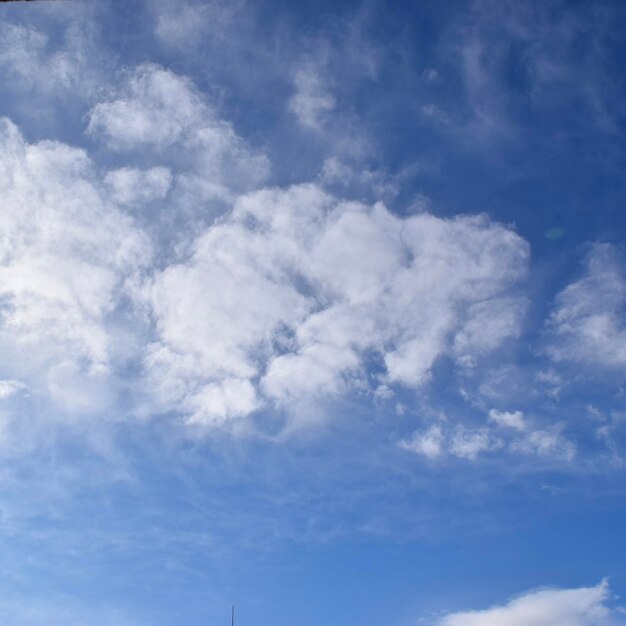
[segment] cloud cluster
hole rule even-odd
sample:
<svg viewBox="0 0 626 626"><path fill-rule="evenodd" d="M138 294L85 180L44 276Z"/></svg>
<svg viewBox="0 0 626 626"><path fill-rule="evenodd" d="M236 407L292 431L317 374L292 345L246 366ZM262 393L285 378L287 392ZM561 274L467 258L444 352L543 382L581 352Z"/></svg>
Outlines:
<svg viewBox="0 0 626 626"><path fill-rule="evenodd" d="M594 587L569 589L548 589L531 592L512 600L505 605L493 607L485 610L454 613L446 616L437 622L437 626L604 626L615 625L614 614L606 605L609 595L608 583L604 581Z"/></svg>
<svg viewBox="0 0 626 626"><path fill-rule="evenodd" d="M430 379L434 364L443 357L469 372L490 352L520 333L528 303L517 290L528 269L529 245L512 230L483 216L437 217L425 211L402 218L382 205L344 201L315 184L258 189L268 170L267 157L252 150L189 80L151 63L126 71L120 85L90 111L87 131L132 164L99 172L85 152L53 141L29 145L9 121L2 122L1 188L8 210L3 213L0 265L0 342L14 364L0 370L2 378L39 389L68 410L88 411L106 403L107 386L115 383L130 362L159 411L182 413L191 424L234 427L262 408L309 408L313 401L355 391L393 395L395 387L418 389ZM621 363L619 313L625 288L611 250L600 246L591 253L588 276L560 294L551 321L553 358L602 357L610 342L614 363ZM432 459L449 455L472 460L496 451L571 459L576 451L558 426L532 426L520 412L493 411L484 425L440 423L417 431L400 446ZM155 202L172 216L170 225L186 221L186 202L199 207L212 195L227 199L217 220L187 236L173 258L162 256L157 267L151 256L158 242L143 231L125 211ZM37 344L37 354L27 362L16 355Z"/></svg>
<svg viewBox="0 0 626 626"><path fill-rule="evenodd" d="M37 346L37 355L0 373L44 390L69 410L87 410L103 403L103 390L133 359L143 362L143 377L161 409L184 413L190 422L219 425L272 404L283 407L352 390L398 385L416 388L428 380L434 362L443 355L466 367L519 332L526 304L514 291L527 271L529 245L511 230L480 215L443 219L424 213L399 219L382 206L343 201L312 184L248 191L258 186L268 171L267 158L251 150L188 79L147 63L127 72L120 86L91 110L87 130L110 149L142 164L100 172L84 151L56 142L26 143L14 124L2 122L0 184L7 210L2 215L0 247L0 339L6 355ZM210 196L228 199L223 215L184 247L192 252L156 269L150 259L155 245L123 209L158 201L175 215L189 202L198 207ZM146 343L150 330L138 307L154 321L154 339Z"/></svg>
<svg viewBox="0 0 626 626"><path fill-rule="evenodd" d="M380 382L416 387L425 382L436 359L445 354L460 362L471 361L518 331L516 325L495 323L506 311L513 310L505 319L518 319L517 311L525 305L509 293L526 272L528 245L512 231L481 216L446 220L424 213L401 219L391 214L382 204L368 205L341 201L311 184L282 189L267 189L240 197L231 213L211 226L197 239L192 256L185 262L169 266L155 276L149 295L160 339L150 347L146 363L166 405L185 406L194 422L217 422L250 413L267 399L279 404L317 395L332 395L362 384L374 370Z"/></svg>
<svg viewBox="0 0 626 626"><path fill-rule="evenodd" d="M189 422L208 426L234 423L264 407L288 408L353 391L419 387L429 380L434 364L444 356L467 372L505 340L519 336L528 304L518 293L518 284L527 274L529 245L511 229L478 215L443 219L424 211L401 219L382 205L344 201L314 184L258 189L268 171L267 157L252 150L189 80L150 63L125 72L121 84L91 110L87 131L133 164L98 173L85 152L52 141L28 146L11 122L2 123L2 191L11 210L2 215L2 342L7 354L16 354L24 345L40 346L33 363L0 371L5 379L31 382L32 377L62 405L87 409L102 400L100 386L119 375L118 366L132 360L159 410L185 414ZM573 346L587 346L586 354L599 354L602 334L592 332L599 323L612 330L612 350L620 350L619 309L624 290L616 264L604 248L596 247L590 261L590 276L560 294L551 322L554 358L572 358ZM493 410L484 426L435 424L400 444L431 459L449 454L470 460L497 450L571 458L576 450L556 426L532 429L521 414ZM172 214L171 225L183 220L186 203L201 207L208 197L226 198L221 217L184 241L174 262L163 257L158 268L150 263L154 243L124 211L155 202ZM135 341L127 340L132 325ZM139 307L148 317L134 315Z"/></svg>
<svg viewBox="0 0 626 626"><path fill-rule="evenodd" d="M576 453L576 446L564 436L562 424L554 424L547 428L534 427L521 411L500 411L492 408L489 412L487 424L469 427L462 424L450 426L444 422L432 425L427 428L415 431L410 437L399 442L399 447L432 460L443 458L448 455L472 461L491 452L502 451L512 454L532 455L558 461L571 461Z"/></svg>

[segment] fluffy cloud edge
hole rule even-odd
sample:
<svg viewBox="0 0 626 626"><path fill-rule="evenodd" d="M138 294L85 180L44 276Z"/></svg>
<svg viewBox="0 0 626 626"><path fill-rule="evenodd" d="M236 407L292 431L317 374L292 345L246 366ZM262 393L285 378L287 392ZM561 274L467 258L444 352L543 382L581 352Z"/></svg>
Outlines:
<svg viewBox="0 0 626 626"><path fill-rule="evenodd" d="M618 617L618 613L607 606L607 602L611 597L608 581L605 579L595 586L565 589L548 588L531 591L512 599L505 604L495 606L482 610L456 612L445 616L436 621L436 626L615 626L625 623L623 619Z"/></svg>

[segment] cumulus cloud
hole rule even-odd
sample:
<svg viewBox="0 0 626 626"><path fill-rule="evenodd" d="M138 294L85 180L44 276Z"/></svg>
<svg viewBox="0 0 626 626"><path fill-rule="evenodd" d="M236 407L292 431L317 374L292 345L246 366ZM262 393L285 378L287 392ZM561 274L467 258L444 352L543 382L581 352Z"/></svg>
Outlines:
<svg viewBox="0 0 626 626"><path fill-rule="evenodd" d="M268 189L240 197L231 213L209 227L196 241L192 257L158 272L148 291L159 337L145 356L147 368L164 405L182 403L195 420L215 421L243 415L268 400L284 405L305 397L337 394L363 384L369 365L379 368L384 383L418 387L427 380L434 361L444 354L456 359L460 333L466 333L473 305L503 298L525 274L529 246L512 231L481 216L444 220L425 213L403 219L393 216L384 206L343 202L312 184L282 189ZM473 340L464 342L465 351L475 356L498 344L492 338L481 340L475 327ZM240 397L223 391L233 385L247 391ZM500 340L508 333L498 331Z"/></svg>
<svg viewBox="0 0 626 626"><path fill-rule="evenodd" d="M232 191L240 191L256 187L269 173L269 161L265 155L252 151L231 125L220 118L215 109L188 79L154 64L143 64L129 72L122 84L108 100L99 103L90 111L88 132L102 139L111 150L122 152L153 150L163 160L169 160L180 172L177 183L181 190L193 194L196 203L207 197L229 197Z"/></svg>
<svg viewBox="0 0 626 626"><path fill-rule="evenodd" d="M480 215L442 219L425 212L401 219L383 206L342 201L314 184L255 191L269 170L266 157L250 148L189 80L154 64L144 64L126 73L120 85L90 111L88 131L113 151L140 158L143 167L124 166L105 173L101 180L86 153L52 141L29 146L9 122L3 125L3 183L8 205L27 207L2 216L2 341L11 355L22 345L41 345L35 367L57 402L84 410L100 402L115 351L142 353L146 382L162 410L183 411L190 423L222 424L272 404L283 408L311 398L330 397L353 390L400 386L418 388L429 380L434 363L443 356L466 368L519 332L527 303L516 295L516 286L527 273L528 244L513 231ZM180 249L192 251L158 270L139 288L138 276L149 273L150 243L120 207L134 207L166 200L177 210L188 200L198 207L206 197L228 198L233 208ZM140 296L154 323L154 337L148 346L127 346L118 336L119 310ZM459 426L446 445L450 453L471 459L500 445L488 432L465 431ZM436 457L436 431L420 449Z"/></svg>
<svg viewBox="0 0 626 626"><path fill-rule="evenodd" d="M461 612L447 615L436 622L438 626L604 626L615 625L614 612L605 605L610 596L607 582L603 581L595 587L568 589L547 589L530 592L512 600L503 606L495 606L485 610Z"/></svg>
<svg viewBox="0 0 626 626"><path fill-rule="evenodd" d="M39 347L33 367L58 403L83 410L101 402L114 354L142 352L146 379L163 409L182 411L192 423L220 423L248 415L268 404L290 406L313 397L334 396L351 390L400 385L416 388L428 380L434 362L444 355L464 366L518 333L524 306L514 295L515 286L527 272L528 244L511 230L480 215L441 219L425 212L406 218L395 217L384 206L342 201L313 184L240 193L259 182L267 169L265 156L253 153L188 80L151 63L129 71L119 89L90 111L89 131L104 141L111 150L132 154L140 150L142 163L154 158L161 164L141 168L125 166L99 176L85 152L52 141L29 146L10 122L2 123L2 185L6 206L22 207L3 213L1 251L2 340L8 355L26 345ZM182 192L197 184L217 188L234 202L233 209L203 231L190 246L191 254L155 272L140 290L138 277L149 272L150 243L120 206L137 206L164 199L179 208ZM144 334L128 344L118 337L120 311L139 296L154 320L155 338L145 349L140 347ZM458 437L458 450L470 449Z"/></svg>
<svg viewBox="0 0 626 626"><path fill-rule="evenodd" d="M414 432L410 439L399 442L400 447L431 459L437 458L443 454L444 435L441 426L434 425L423 432Z"/></svg>
<svg viewBox="0 0 626 626"><path fill-rule="evenodd" d="M596 244L588 254L585 275L565 288L556 298L553 310L547 324L550 337L550 342L546 352L556 360L567 360L605 367L623 367L626 363L626 327L624 323L623 314L626 303L626 282L616 250L610 244Z"/></svg>
<svg viewBox="0 0 626 626"><path fill-rule="evenodd" d="M522 411L500 411L496 409L491 409L489 412L489 420L500 426L510 428L521 431L525 429L526 425L524 419L524 415Z"/></svg>
<svg viewBox="0 0 626 626"><path fill-rule="evenodd" d="M201 94L194 89L190 81L171 72L151 64L145 64L132 71L119 91L111 100L99 103L90 112L89 131L102 137L112 149L123 151L145 146L162 150L171 146L192 133L202 122L207 111Z"/></svg>
<svg viewBox="0 0 626 626"><path fill-rule="evenodd" d="M0 343L4 363L16 376L26 379L38 371L49 390L62 392L65 404L71 406L70 389L87 389L109 369L116 348L112 333L116 308L125 290L125 284L147 264L151 253L149 243L128 218L107 199L85 152L60 143L48 141L29 145L11 122L3 118L0 122L0 193L3 199L3 209L0 213Z"/></svg>
<svg viewBox="0 0 626 626"><path fill-rule="evenodd" d="M424 430L414 431L409 438L399 441L399 447L431 460L444 458L450 455L455 457L473 461L485 453L497 450L503 447L504 442L499 438L488 428L470 428L458 423L454 428L447 427L443 425L432 425Z"/></svg>

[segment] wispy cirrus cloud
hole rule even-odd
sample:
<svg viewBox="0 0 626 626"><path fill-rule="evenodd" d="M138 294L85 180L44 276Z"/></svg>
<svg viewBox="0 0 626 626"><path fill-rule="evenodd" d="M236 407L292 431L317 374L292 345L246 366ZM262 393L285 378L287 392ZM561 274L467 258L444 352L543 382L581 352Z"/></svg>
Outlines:
<svg viewBox="0 0 626 626"><path fill-rule="evenodd" d="M618 92L611 78L613 60L606 53L608 43L616 39L622 12L616 7L589 6L580 11L574 9L565 2L533 3L497 2L490 0L473 0L458 21L450 23L440 45L440 52L436 65L438 79L444 82L458 81L463 95L462 99L454 101L435 99L422 105L422 117L429 123L455 134L463 141L487 143L497 140L517 138L527 116L555 115L554 124L570 122L572 113L570 105L575 100L586 121L591 121L595 130L618 135L624 106L618 101Z"/></svg>

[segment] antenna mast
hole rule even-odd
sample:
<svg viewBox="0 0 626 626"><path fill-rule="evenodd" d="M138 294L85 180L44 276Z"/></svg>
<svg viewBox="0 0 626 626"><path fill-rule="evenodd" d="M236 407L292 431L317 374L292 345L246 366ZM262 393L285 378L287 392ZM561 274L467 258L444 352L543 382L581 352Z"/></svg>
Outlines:
<svg viewBox="0 0 626 626"><path fill-rule="evenodd" d="M236 606L232 605L232 613L231 622L231 626L234 626L235 614L235 607Z"/></svg>

